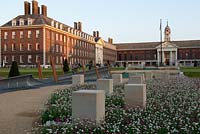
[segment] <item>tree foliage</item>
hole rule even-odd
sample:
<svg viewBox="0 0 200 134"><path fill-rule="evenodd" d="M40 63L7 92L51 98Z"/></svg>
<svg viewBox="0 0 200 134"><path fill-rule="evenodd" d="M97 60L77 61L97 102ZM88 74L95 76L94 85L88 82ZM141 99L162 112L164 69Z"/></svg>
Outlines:
<svg viewBox="0 0 200 134"><path fill-rule="evenodd" d="M10 69L9 76L7 77L10 77L19 76L20 74L18 67L18 65L16 61L13 61Z"/></svg>

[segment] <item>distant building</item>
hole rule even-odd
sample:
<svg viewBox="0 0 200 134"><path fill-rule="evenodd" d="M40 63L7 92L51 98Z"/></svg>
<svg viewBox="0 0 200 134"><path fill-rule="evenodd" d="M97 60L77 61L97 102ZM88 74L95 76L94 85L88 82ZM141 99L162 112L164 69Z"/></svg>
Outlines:
<svg viewBox="0 0 200 134"><path fill-rule="evenodd" d="M200 40L195 40L175 41L171 41L171 36L170 38L171 33L171 29L170 28L167 23L167 25L164 32L164 41L162 44L162 48L161 46L161 42L154 42L134 43L125 43L115 44L117 49L117 60L116 62L121 66L125 65L128 66L160 66L161 64L165 66L194 66L194 64L200 63ZM161 56L162 58L162 64L161 61Z"/></svg>
<svg viewBox="0 0 200 134"><path fill-rule="evenodd" d="M70 60L70 64L77 62L82 64L86 64L93 60L93 63L104 64L108 60L112 63L116 61L116 47L113 43L113 39L109 38L108 41L104 41L100 36L98 31L94 31L93 36L82 31L82 22L74 22L74 27L71 27L55 20L47 16L47 6L42 5L40 10L37 0L32 0L32 13L31 10L31 3L24 1L24 15L20 15L0 27L0 65L10 66L12 61L17 61L20 66L36 66L38 59L44 67L50 66L50 57L53 56L55 60L56 65L62 64L64 58Z"/></svg>

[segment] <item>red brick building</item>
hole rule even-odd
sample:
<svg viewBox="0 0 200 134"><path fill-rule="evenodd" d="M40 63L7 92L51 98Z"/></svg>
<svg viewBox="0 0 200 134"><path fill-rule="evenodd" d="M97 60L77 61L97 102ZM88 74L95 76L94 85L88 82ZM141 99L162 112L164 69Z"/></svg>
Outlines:
<svg viewBox="0 0 200 134"><path fill-rule="evenodd" d="M48 67L50 64L50 56L54 56L56 65L62 65L63 59L67 58L71 64L78 62L86 65L89 61L93 61L93 63L97 63L102 64L108 60L111 62L116 62L116 46L112 44L113 42L111 38L108 39L108 41L104 41L99 35L99 31L94 31L93 35L83 32L81 22L74 22L74 27L71 27L53 19L47 16L47 6L43 5L41 7L41 11L37 1L33 0L32 3L32 13L31 10L31 3L24 1L24 15L20 15L0 27L0 47L1 45L0 54L0 61L1 65L11 65L11 61L17 61L20 66L36 66L38 58L44 67Z"/></svg>
<svg viewBox="0 0 200 134"><path fill-rule="evenodd" d="M161 47L161 42L154 42L134 43L126 43L114 44L116 45L117 53L117 60L116 62L122 66L124 65L129 66L142 66L140 67L149 66L160 66L162 61L162 65L167 66L194 66L194 64L200 64L200 40L195 40L175 41L171 41L170 34L171 36L171 30L167 23L167 25L164 32L165 37ZM162 56L162 60L161 59Z"/></svg>

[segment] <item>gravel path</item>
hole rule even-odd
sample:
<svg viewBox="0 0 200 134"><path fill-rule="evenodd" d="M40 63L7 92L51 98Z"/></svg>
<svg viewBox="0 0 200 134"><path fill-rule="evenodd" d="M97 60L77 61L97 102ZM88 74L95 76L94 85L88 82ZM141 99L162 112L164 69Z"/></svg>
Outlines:
<svg viewBox="0 0 200 134"><path fill-rule="evenodd" d="M25 134L30 133L30 129L31 130L34 123L34 122L38 120L40 115L39 112L43 107L44 109L44 104L46 103L47 99L52 93L58 89L62 89L66 87L67 86L61 85L56 85L58 86L53 86L38 88L40 89L23 90L19 91L0 94L0 134Z"/></svg>

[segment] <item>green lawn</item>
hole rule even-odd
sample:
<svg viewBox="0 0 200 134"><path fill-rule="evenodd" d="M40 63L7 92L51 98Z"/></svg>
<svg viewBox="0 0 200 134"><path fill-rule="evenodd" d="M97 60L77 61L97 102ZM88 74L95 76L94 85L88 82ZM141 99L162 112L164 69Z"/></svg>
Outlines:
<svg viewBox="0 0 200 134"><path fill-rule="evenodd" d="M181 70L184 74L185 75L189 77L200 78L200 67L182 67L180 68Z"/></svg>
<svg viewBox="0 0 200 134"><path fill-rule="evenodd" d="M38 78L38 72L37 68L19 68L20 75L31 74L32 74L34 78ZM53 76L52 69L42 69L43 77L46 78L51 77ZM0 68L0 77L2 77L7 78L9 73L9 68ZM57 75L62 75L63 73L61 69L57 69L57 71L56 69Z"/></svg>

